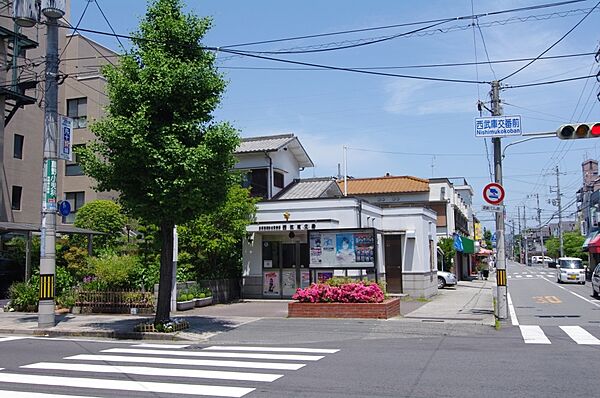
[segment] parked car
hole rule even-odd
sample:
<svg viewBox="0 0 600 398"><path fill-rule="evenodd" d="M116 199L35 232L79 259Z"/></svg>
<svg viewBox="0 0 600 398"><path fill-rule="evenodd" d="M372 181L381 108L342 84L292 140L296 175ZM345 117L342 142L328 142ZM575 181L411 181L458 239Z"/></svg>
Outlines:
<svg viewBox="0 0 600 398"><path fill-rule="evenodd" d="M600 298L600 264L598 264L595 269L592 275L592 281L591 279L592 287L592 294L594 298Z"/></svg>
<svg viewBox="0 0 600 398"><path fill-rule="evenodd" d="M578 283L585 284L585 268L581 259L572 257L562 257L558 259L556 267L557 281L558 283L569 282L574 282Z"/></svg>
<svg viewBox="0 0 600 398"><path fill-rule="evenodd" d="M446 286L454 286L457 284L457 280L456 276L452 273L444 271L439 271L438 269L437 273L438 283L438 289L442 289Z"/></svg>

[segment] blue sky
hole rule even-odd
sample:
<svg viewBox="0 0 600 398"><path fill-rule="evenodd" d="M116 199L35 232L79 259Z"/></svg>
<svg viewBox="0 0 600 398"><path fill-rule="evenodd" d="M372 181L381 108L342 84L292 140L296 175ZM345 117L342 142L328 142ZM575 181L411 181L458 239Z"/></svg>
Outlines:
<svg viewBox="0 0 600 398"><path fill-rule="evenodd" d="M317 167L303 171L303 177L336 175L343 156L342 145L348 146L348 174L357 177L374 177L386 174L424 177L465 177L475 192L475 211L484 203L480 192L491 179L485 140L474 136L474 118L479 116L476 105L478 100L489 101L490 84L454 83L370 75L318 69L219 53L218 64L230 82L216 118L229 121L246 137L291 132L299 137ZM398 67L447 63L483 62L536 57L567 33L598 1L594 0L541 9L485 16L477 19L479 27L470 26L471 20L456 20L435 27L420 35L411 35L364 46L319 53L270 55L288 60L352 68ZM187 7L200 16L212 16L214 25L202 44L219 47L258 41L457 17L485 13L555 2L551 0L500 0L362 1L186 0ZM555 184L554 166L559 165L564 204L570 204L581 183L581 162L587 158L599 159L600 140L561 141L550 137L508 147L504 164L504 179L508 222L517 217L517 206L526 206L528 226L536 226L534 194L539 193L543 222L550 219L557 209L546 201L555 197L548 187ZM600 85L594 78L541 86L503 89L501 93L505 115L521 115L524 132L554 132L560 124L578 121L600 121L600 103L596 98ZM600 67L592 55L539 61L502 82L511 86L597 74ZM487 82L507 76L528 62L512 62L451 67L384 69L380 72L449 79ZM391 36L428 26L425 24L237 48L249 51L268 51L354 44L361 40ZM600 10L596 9L575 29L544 56L550 56L596 52L600 41ZM146 0L97 0L117 34L128 34L135 30L146 6ZM111 31L97 6L91 2L81 24L82 28ZM72 0L71 23L76 24L88 0ZM85 34L118 52L119 43L112 37ZM491 213L477 211L478 217L491 227ZM563 213L568 216L576 210L571 205ZM505 138L502 146L519 139ZM487 145L491 160L492 146L488 139Z"/></svg>

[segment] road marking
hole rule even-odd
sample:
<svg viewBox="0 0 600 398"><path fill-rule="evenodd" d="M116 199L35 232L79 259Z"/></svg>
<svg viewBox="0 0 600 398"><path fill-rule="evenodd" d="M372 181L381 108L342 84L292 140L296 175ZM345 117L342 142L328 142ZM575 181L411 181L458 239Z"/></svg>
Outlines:
<svg viewBox="0 0 600 398"><path fill-rule="evenodd" d="M104 350L100 352L113 353L142 354L143 355L167 355L180 356L203 357L235 358L254 359L277 360L308 361L317 361L323 358L325 356L303 355L291 355L271 354L249 353L208 352L202 351L180 351L158 350L125 349L122 348L114 348L110 349Z"/></svg>
<svg viewBox="0 0 600 398"><path fill-rule="evenodd" d="M32 374L24 374L0 373L0 382L40 385L97 389L133 391L140 391L147 394L152 392L169 394L173 396L177 394L196 395L204 395L224 397L241 397L255 390L255 388L250 388L219 386L190 384L165 383L122 380L114 380L87 378L59 377L53 376L44 376Z"/></svg>
<svg viewBox="0 0 600 398"><path fill-rule="evenodd" d="M30 392L14 391L0 390L0 396L8 397L13 398L99 398L101 397L67 395L48 394L42 393Z"/></svg>
<svg viewBox="0 0 600 398"><path fill-rule="evenodd" d="M585 301L595 306L600 308L600 304L599 304L580 295L572 291L549 280L545 278L541 278L543 279L557 287L562 289Z"/></svg>
<svg viewBox="0 0 600 398"><path fill-rule="evenodd" d="M513 326L518 326L519 324L516 314L511 298L510 293L507 292L507 299L511 321Z"/></svg>
<svg viewBox="0 0 600 398"><path fill-rule="evenodd" d="M517 278L523 278L523 276L521 275L516 275Z"/></svg>
<svg viewBox="0 0 600 398"><path fill-rule="evenodd" d="M532 278L533 276L534 275L527 274L526 277L528 278Z"/></svg>
<svg viewBox="0 0 600 398"><path fill-rule="evenodd" d="M143 348L150 348L169 349L181 349L189 347L191 345L186 345L166 344L138 344L136 345L132 345L132 347Z"/></svg>
<svg viewBox="0 0 600 398"><path fill-rule="evenodd" d="M507 279L511 279L512 277L513 276L509 275L508 274Z"/></svg>
<svg viewBox="0 0 600 398"><path fill-rule="evenodd" d="M579 326L560 326L561 329L578 344L585 345L600 345L600 340L595 337L584 329Z"/></svg>
<svg viewBox="0 0 600 398"><path fill-rule="evenodd" d="M132 363L186 365L191 366L203 366L222 367L245 368L281 370L297 370L305 366L305 364L289 363L265 362L232 361L218 360L203 360L193 359L171 358L123 356L109 355L99 355L82 354L64 358L70 360L100 361L107 362L128 362Z"/></svg>
<svg viewBox="0 0 600 398"><path fill-rule="evenodd" d="M252 351L275 352L285 352L308 353L323 353L321 354L337 353L340 349L324 349L302 348L278 347L260 347L238 346L209 346L211 347L204 348L204 350L217 351Z"/></svg>
<svg viewBox="0 0 600 398"><path fill-rule="evenodd" d="M26 339L27 337L14 336L10 336L8 337L0 337L0 343L3 342L5 342L17 340Z"/></svg>
<svg viewBox="0 0 600 398"><path fill-rule="evenodd" d="M252 373L203 370L188 369L144 367L130 366L102 365L41 362L33 364L21 366L21 368L32 369L61 370L77 372L112 373L159 376L197 378L205 378L225 380L272 382L284 376L280 374Z"/></svg>
<svg viewBox="0 0 600 398"><path fill-rule="evenodd" d="M556 296L533 296L535 297L531 297L537 302L535 303L544 304L559 304L563 302Z"/></svg>
<svg viewBox="0 0 600 398"><path fill-rule="evenodd" d="M540 326L534 325L520 325L520 330L525 343L530 344L551 344L550 340L546 336L542 330Z"/></svg>

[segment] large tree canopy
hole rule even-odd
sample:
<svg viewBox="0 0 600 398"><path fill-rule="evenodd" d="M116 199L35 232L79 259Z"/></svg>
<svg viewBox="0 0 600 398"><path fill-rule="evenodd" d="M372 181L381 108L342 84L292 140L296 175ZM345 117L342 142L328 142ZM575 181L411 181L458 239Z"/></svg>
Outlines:
<svg viewBox="0 0 600 398"><path fill-rule="evenodd" d="M97 139L80 153L85 173L96 180L98 190L115 190L120 192L119 201L130 215L159 226L161 239L161 267L159 295L155 323L164 322L169 318L170 284L172 273L172 241L174 224L183 224L210 210L217 208L225 199L231 182L230 170L234 164L233 152L239 143L238 133L228 123L214 123L212 113L218 104L226 84L214 65L215 55L204 50L200 41L210 27L211 20L184 13L181 0L151 0L137 32L133 33L133 48L121 56L117 65L103 68L110 103L107 107L107 117L91 125Z"/></svg>

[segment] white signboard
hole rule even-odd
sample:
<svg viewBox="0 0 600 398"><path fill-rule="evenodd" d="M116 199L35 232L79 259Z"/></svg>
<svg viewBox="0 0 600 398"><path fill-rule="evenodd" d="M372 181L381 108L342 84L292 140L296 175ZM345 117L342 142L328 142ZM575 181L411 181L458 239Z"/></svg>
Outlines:
<svg viewBox="0 0 600 398"><path fill-rule="evenodd" d="M475 120L475 137L501 137L522 135L521 122L521 115L515 116L497 116L477 118Z"/></svg>
<svg viewBox="0 0 600 398"><path fill-rule="evenodd" d="M504 211L503 210L503 206L493 205L483 205L482 208L483 211L500 212Z"/></svg>
<svg viewBox="0 0 600 398"><path fill-rule="evenodd" d="M73 123L73 119L66 117L62 116L60 117L59 136L59 143L58 152L59 158L68 161L72 161Z"/></svg>

